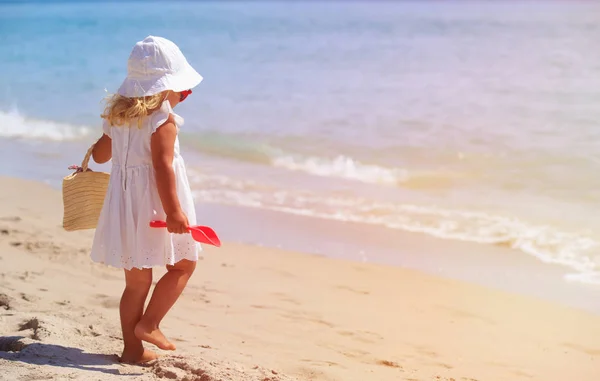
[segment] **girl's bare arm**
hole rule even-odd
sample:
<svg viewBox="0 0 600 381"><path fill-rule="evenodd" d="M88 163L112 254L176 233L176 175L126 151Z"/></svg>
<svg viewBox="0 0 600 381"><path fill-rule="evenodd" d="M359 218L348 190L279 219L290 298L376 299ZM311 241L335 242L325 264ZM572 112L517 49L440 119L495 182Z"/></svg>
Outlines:
<svg viewBox="0 0 600 381"><path fill-rule="evenodd" d="M107 134L103 134L101 138L97 141L93 149L92 154L93 160L97 163L101 164L109 161L112 157L112 143L111 139Z"/></svg>
<svg viewBox="0 0 600 381"><path fill-rule="evenodd" d="M152 160L155 173L158 191L167 219L167 227L170 232L177 233L187 233L189 224L187 218L183 212L180 205L176 189L176 180L173 168L174 148L175 141L177 134L177 129L172 119L170 118L152 135L151 142Z"/></svg>

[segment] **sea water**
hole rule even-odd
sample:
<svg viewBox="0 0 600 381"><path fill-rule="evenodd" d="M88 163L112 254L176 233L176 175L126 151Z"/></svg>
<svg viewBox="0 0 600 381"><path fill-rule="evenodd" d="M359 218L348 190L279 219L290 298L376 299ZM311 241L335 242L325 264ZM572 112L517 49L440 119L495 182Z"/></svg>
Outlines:
<svg viewBox="0 0 600 381"><path fill-rule="evenodd" d="M127 58L134 43L151 34L173 39L205 79L176 111L186 119L180 137L197 203L242 206L328 220L364 223L391 231L419 232L445 239L506 246L542 262L566 265L568 281L600 284L600 62L600 4L589 2L418 1L244 2L80 2L70 1L0 2L0 173L44 180L58 186L67 166L79 161L89 144L101 134L100 119L103 98L115 91L126 74Z"/></svg>

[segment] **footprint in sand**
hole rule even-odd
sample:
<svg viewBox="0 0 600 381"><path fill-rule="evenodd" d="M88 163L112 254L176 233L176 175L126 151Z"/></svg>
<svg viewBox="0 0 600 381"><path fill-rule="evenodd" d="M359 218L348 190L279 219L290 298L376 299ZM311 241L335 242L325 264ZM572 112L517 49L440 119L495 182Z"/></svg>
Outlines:
<svg viewBox="0 0 600 381"><path fill-rule="evenodd" d="M335 362L322 360L304 359L302 359L299 361L309 363L310 365L317 366L329 366L327 367L334 366L339 366L339 364Z"/></svg>
<svg viewBox="0 0 600 381"><path fill-rule="evenodd" d="M269 370L255 365L252 369L244 368L239 364L224 362L217 362L213 361L209 362L198 359L181 356L171 356L162 358L151 364L151 372L159 378L164 378L174 380L204 381L241 380L282 381L292 381L293 379L281 374L274 370Z"/></svg>
<svg viewBox="0 0 600 381"><path fill-rule="evenodd" d="M363 351L364 350L352 349L342 349L344 350L340 350L337 352L348 358L355 359L359 359L369 355L369 352Z"/></svg>
<svg viewBox="0 0 600 381"><path fill-rule="evenodd" d="M258 309L272 309L272 307L263 305L258 305L252 304L254 305L250 305L251 308Z"/></svg>
<svg viewBox="0 0 600 381"><path fill-rule="evenodd" d="M340 379L334 378L328 376L326 372L314 368L302 367L298 367L297 371L303 380L308 380L331 381L336 381Z"/></svg>
<svg viewBox="0 0 600 381"><path fill-rule="evenodd" d="M88 336L97 337L103 335L100 333L96 332L96 331L93 326L94 325L89 325L86 329L74 328L78 335L83 336Z"/></svg>
<svg viewBox="0 0 600 381"><path fill-rule="evenodd" d="M6 310L10 310L11 308L11 299L5 294L0 293L0 308L4 308Z"/></svg>
<svg viewBox="0 0 600 381"><path fill-rule="evenodd" d="M164 358L153 364L151 370L157 377L175 380L190 380L213 381L217 381L218 379L211 376L203 369L193 367L182 359L172 358Z"/></svg>
<svg viewBox="0 0 600 381"><path fill-rule="evenodd" d="M191 301L196 302L202 302L206 304L210 304L211 302L209 298L208 298L206 294L199 292L188 292L186 296L190 298Z"/></svg>
<svg viewBox="0 0 600 381"><path fill-rule="evenodd" d="M298 306L302 304L301 303L295 299L284 293L281 293L277 292L271 294L272 296L277 297L278 300L288 303Z"/></svg>
<svg viewBox="0 0 600 381"><path fill-rule="evenodd" d="M210 293L223 294L224 292L220 290L213 288L206 286L208 285L204 285L199 288L206 293ZM192 288L194 288L193 286Z"/></svg>
<svg viewBox="0 0 600 381"><path fill-rule="evenodd" d="M317 325L324 326L328 328L335 328L335 325L321 318L317 315L306 311L300 310L284 309L280 308L261 305L252 305L253 308L262 309L270 309L280 311L279 316L283 318L289 319L296 322L302 322L313 323Z"/></svg>
<svg viewBox="0 0 600 381"><path fill-rule="evenodd" d="M19 295L22 300L29 302L37 302L40 298L36 296L29 295L24 293L20 293Z"/></svg>
<svg viewBox="0 0 600 381"><path fill-rule="evenodd" d="M431 364L437 367L440 367L446 369L451 369L455 368L451 365L441 362L432 362Z"/></svg>
<svg viewBox="0 0 600 381"><path fill-rule="evenodd" d="M439 354L428 347L424 346L413 346L419 354L426 356L426 357L434 359L439 357Z"/></svg>
<svg viewBox="0 0 600 381"><path fill-rule="evenodd" d="M600 356L600 349L587 348L587 347L578 344L568 343L562 343L562 346L591 356Z"/></svg>
<svg viewBox="0 0 600 381"><path fill-rule="evenodd" d="M364 343L370 344L374 344L384 339L381 335L372 332L366 331L349 331L341 331L337 332L342 336L350 337L352 339Z"/></svg>
<svg viewBox="0 0 600 381"><path fill-rule="evenodd" d="M15 222L19 222L22 220L21 217L17 216L2 216L4 217L0 217L0 221Z"/></svg>
<svg viewBox="0 0 600 381"><path fill-rule="evenodd" d="M36 340L41 341L41 334L47 333L45 329L41 326L40 322L36 317L31 319L27 320L20 324L17 331L24 331L31 330L30 338Z"/></svg>
<svg viewBox="0 0 600 381"><path fill-rule="evenodd" d="M370 293L369 291L361 290L353 288L348 286L342 285L338 285L336 288L343 290L349 291L353 293L364 295L369 295Z"/></svg>
<svg viewBox="0 0 600 381"><path fill-rule="evenodd" d="M387 367L394 368L403 369L403 367L396 362L388 360L378 360L377 359L376 364Z"/></svg>
<svg viewBox="0 0 600 381"><path fill-rule="evenodd" d="M109 309L119 309L120 299L116 297L112 297L108 295L102 294L96 294L94 297L94 302L98 303L102 306Z"/></svg>

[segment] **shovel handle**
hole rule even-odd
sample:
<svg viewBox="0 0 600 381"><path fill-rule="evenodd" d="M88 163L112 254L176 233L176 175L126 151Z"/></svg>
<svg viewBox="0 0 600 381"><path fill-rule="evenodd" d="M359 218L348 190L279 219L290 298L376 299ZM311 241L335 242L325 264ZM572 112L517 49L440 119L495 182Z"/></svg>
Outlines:
<svg viewBox="0 0 600 381"><path fill-rule="evenodd" d="M155 228L165 228L167 227L167 223L164 221L154 220L150 222L150 227Z"/></svg>
<svg viewBox="0 0 600 381"><path fill-rule="evenodd" d="M167 227L167 223L164 221L156 220L154 220L149 223L150 227L155 228L165 228ZM189 227L188 230L189 232Z"/></svg>

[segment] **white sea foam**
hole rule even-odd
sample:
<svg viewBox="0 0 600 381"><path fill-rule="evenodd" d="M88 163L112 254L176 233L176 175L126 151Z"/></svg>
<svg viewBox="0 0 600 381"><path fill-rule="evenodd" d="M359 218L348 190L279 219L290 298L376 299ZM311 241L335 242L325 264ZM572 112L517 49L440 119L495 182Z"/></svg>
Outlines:
<svg viewBox="0 0 600 381"><path fill-rule="evenodd" d="M273 166L296 171L300 171L319 176L328 177L334 177L359 181L367 183L395 185L407 179L407 172L402 170L387 168L375 165L363 164L347 156L338 156L333 158L304 157L288 155L282 155L272 158L272 164Z"/></svg>
<svg viewBox="0 0 600 381"><path fill-rule="evenodd" d="M90 134L91 128L84 126L80 126L58 123L51 121L32 119L25 117L17 111L0 112L0 137L7 138L13 138L27 140L40 140L67 141L78 140L84 138Z"/></svg>
<svg viewBox="0 0 600 381"><path fill-rule="evenodd" d="M600 271L590 271L592 272L577 273L573 273L565 275L565 279L570 282L578 282L582 283L600 285Z"/></svg>
<svg viewBox="0 0 600 381"><path fill-rule="evenodd" d="M210 175L197 178L202 184L212 183L210 187L202 186L198 187L197 196L205 202L212 202L275 210L293 214L333 220L373 224L395 229L428 234L439 238L505 246L518 250L534 257L545 263L560 264L575 270L575 273L567 275L566 280L587 283L600 284L600 258L592 253L599 248L599 242L587 235L563 231L555 227L531 224L521 220L474 211L454 210L437 207L405 204L379 203L369 200L347 197L330 197L302 192L273 189L257 189L254 183L248 183L248 190L244 189L243 181L237 180L229 188L227 178L220 176L214 180Z"/></svg>

